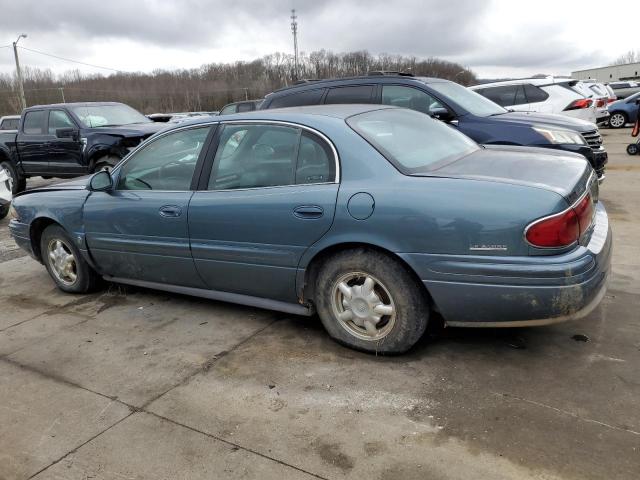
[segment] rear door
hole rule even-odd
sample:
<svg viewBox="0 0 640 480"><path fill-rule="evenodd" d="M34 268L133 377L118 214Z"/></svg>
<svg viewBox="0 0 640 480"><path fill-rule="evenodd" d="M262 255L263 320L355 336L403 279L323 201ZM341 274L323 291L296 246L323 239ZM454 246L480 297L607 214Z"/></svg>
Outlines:
<svg viewBox="0 0 640 480"><path fill-rule="evenodd" d="M25 112L21 129L17 136L16 143L21 165L25 173L32 175L49 173L48 156L51 138L46 131L47 117L47 110L32 110Z"/></svg>
<svg viewBox="0 0 640 480"><path fill-rule="evenodd" d="M291 302L296 302L295 280L298 263L305 250L324 235L329 229L333 221L338 186L337 154L330 142L320 134L295 125L264 122L238 122L226 123L218 133L217 148L213 162L203 172L199 189L194 195L189 206L189 227L193 257L198 271L210 289Z"/></svg>
<svg viewBox="0 0 640 480"><path fill-rule="evenodd" d="M87 169L82 163L82 144L79 135L74 138L58 138L55 132L59 129L67 128L79 129L74 120L63 110L54 109L48 112L48 120L47 131L50 138L50 143L48 159L49 161L49 169L55 174L78 174L85 173Z"/></svg>
<svg viewBox="0 0 640 480"><path fill-rule="evenodd" d="M114 277L199 288L205 288L196 271L189 245L187 217L189 202L193 194L194 178L203 160L212 126L196 125L169 132L156 138L138 150L113 173L115 188L108 192L92 192L85 203L83 216L87 242L89 249L101 272Z"/></svg>

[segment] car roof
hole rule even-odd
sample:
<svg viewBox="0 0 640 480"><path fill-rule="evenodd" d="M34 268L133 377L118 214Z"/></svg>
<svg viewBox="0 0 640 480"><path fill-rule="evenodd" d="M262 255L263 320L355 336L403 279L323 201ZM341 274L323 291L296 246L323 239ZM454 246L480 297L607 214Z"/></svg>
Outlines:
<svg viewBox="0 0 640 480"><path fill-rule="evenodd" d="M475 90L483 88L499 86L514 85L524 84L526 83L534 85L544 85L564 83L574 82L578 82L580 81L572 78L545 77L543 78L532 78L514 79L495 82L491 82L475 85L468 88Z"/></svg>
<svg viewBox="0 0 640 480"><path fill-rule="evenodd" d="M205 117L196 117L180 123L176 126L171 128L180 128L202 124L208 124L214 122L222 122L231 120L235 121L242 120L286 121L303 124L309 123L313 123L313 119L319 117L328 117L343 120L355 115L372 111L391 109L395 109L399 107L383 105L371 104L332 104L328 105L301 106L262 110L224 115Z"/></svg>
<svg viewBox="0 0 640 480"><path fill-rule="evenodd" d="M364 81L371 83L394 83L400 81L404 83L410 84L418 82L427 84L432 83L438 83L449 82L449 80L431 77L417 77L405 75L368 75L347 77L326 79L303 81L300 83L278 89L273 92L268 94L265 98L287 94L293 92L311 89L328 87L336 85L356 83Z"/></svg>
<svg viewBox="0 0 640 480"><path fill-rule="evenodd" d="M28 107L26 110L46 108L54 108L77 107L99 106L120 105L124 105L120 102L75 102L73 103L62 103L52 104L36 105Z"/></svg>

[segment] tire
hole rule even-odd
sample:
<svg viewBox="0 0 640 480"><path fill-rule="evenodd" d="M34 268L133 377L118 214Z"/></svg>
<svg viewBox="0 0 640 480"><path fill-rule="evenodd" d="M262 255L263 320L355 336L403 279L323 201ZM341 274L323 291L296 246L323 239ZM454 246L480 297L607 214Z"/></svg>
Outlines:
<svg viewBox="0 0 640 480"><path fill-rule="evenodd" d="M12 188L12 194L14 195L26 189L26 179L18 172L16 168L12 163L7 161L0 162L0 168L3 168L9 175Z"/></svg>
<svg viewBox="0 0 640 480"><path fill-rule="evenodd" d="M7 204L3 206L0 206L0 220L4 219L7 216L10 209L10 204Z"/></svg>
<svg viewBox="0 0 640 480"><path fill-rule="evenodd" d="M105 156L99 158L96 160L91 173L95 173L102 170L110 170L122 159L114 156Z"/></svg>
<svg viewBox="0 0 640 480"><path fill-rule="evenodd" d="M101 279L82 257L70 236L58 225L50 225L43 231L40 242L40 250L43 262L49 274L60 290L70 293L85 293L95 290ZM65 266L70 266L65 272L61 272ZM68 261L65 263L65 254Z"/></svg>
<svg viewBox="0 0 640 480"><path fill-rule="evenodd" d="M320 268L316 279L315 304L322 323L331 337L339 343L355 349L378 354L397 354L406 352L420 339L426 329L429 317L429 304L425 292L402 264L388 256L375 251L360 248L340 252L329 258Z"/></svg>
<svg viewBox="0 0 640 480"><path fill-rule="evenodd" d="M615 112L610 115L608 122L609 127L615 129L624 127L628 121L626 115L621 112Z"/></svg>
<svg viewBox="0 0 640 480"><path fill-rule="evenodd" d="M637 155L638 153L639 147L637 143L633 143L635 144L629 144L626 149L627 153L630 155Z"/></svg>

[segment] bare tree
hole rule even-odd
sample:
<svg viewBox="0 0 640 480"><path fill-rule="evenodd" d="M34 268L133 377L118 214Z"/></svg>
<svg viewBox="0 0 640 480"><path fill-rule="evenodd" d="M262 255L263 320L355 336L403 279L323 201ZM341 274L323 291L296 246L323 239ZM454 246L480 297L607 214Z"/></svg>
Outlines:
<svg viewBox="0 0 640 480"><path fill-rule="evenodd" d="M629 51L622 55L621 55L614 60L611 65L624 65L624 64L640 62L640 51L629 50Z"/></svg>
<svg viewBox="0 0 640 480"><path fill-rule="evenodd" d="M275 53L253 61L228 63L208 63L199 68L186 70L156 70L150 73L117 73L106 76L97 74L87 74L74 69L56 77L50 70L25 68L23 72L27 105L67 102L90 101L118 101L127 103L145 113L218 110L227 103L247 98L260 98L276 89L290 85L294 82L294 60L291 54ZM366 51L339 53L321 50L309 53L301 53L299 60L299 78L311 78L318 79L362 75L373 70L407 71L415 75L445 78L467 85L474 83L476 78L472 71L458 64L435 58L420 59L413 57L387 54L373 55ZM0 75L0 115L20 113L15 75Z"/></svg>

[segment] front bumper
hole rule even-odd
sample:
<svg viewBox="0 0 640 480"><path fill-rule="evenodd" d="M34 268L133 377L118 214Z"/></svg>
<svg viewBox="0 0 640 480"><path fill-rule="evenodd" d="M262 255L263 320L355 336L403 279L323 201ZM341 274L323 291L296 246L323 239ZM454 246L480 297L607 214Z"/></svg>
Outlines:
<svg viewBox="0 0 640 480"><path fill-rule="evenodd" d="M11 236L19 247L26 251L28 254L34 258L37 258L33 250L30 236L29 225L18 221L12 218L9 223L9 228Z"/></svg>
<svg viewBox="0 0 640 480"><path fill-rule="evenodd" d="M612 250L612 238L606 211L600 202L597 207L594 231L587 246L579 246L569 253L559 255L520 257L426 255L422 254L402 254L403 258L415 268L447 324L451 326L480 327L505 327L549 324L584 317L596 307L605 294L610 267Z"/></svg>

